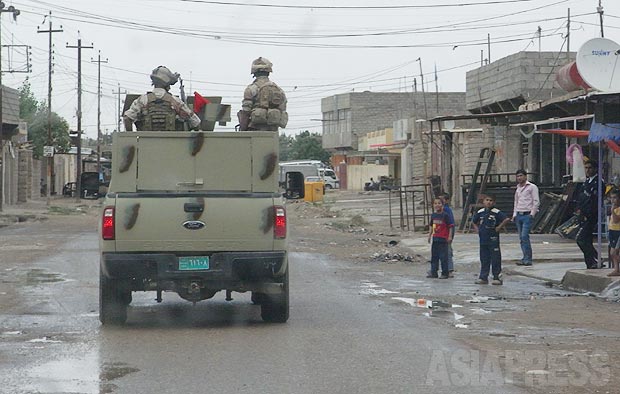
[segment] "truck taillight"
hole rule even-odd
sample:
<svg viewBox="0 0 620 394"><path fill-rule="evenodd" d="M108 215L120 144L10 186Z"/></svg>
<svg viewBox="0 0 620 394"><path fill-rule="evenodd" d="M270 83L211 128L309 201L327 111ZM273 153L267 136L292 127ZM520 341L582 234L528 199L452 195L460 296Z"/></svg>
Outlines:
<svg viewBox="0 0 620 394"><path fill-rule="evenodd" d="M102 225L102 238L105 240L115 240L115 216L113 207L108 207L103 210Z"/></svg>
<svg viewBox="0 0 620 394"><path fill-rule="evenodd" d="M286 224L286 213L284 207L280 206L274 206L274 213L275 211L274 219L275 223L274 224L274 238L279 239L286 238L286 231L287 233Z"/></svg>

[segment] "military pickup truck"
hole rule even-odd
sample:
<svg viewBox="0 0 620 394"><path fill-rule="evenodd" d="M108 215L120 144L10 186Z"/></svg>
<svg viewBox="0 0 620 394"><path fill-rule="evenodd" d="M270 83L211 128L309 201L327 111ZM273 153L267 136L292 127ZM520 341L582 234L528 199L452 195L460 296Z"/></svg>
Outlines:
<svg viewBox="0 0 620 394"><path fill-rule="evenodd" d="M156 291L156 302L162 302L162 292L174 292L184 299L193 303L211 298L220 291L226 291L226 300L232 300L231 292L251 292L252 303L260 305L262 320L269 322L286 322L289 316L289 275L287 255L287 223L283 197L278 191L278 132L142 132L118 132L113 135L112 178L103 206L100 223L100 319L103 324L125 324L133 291Z"/></svg>

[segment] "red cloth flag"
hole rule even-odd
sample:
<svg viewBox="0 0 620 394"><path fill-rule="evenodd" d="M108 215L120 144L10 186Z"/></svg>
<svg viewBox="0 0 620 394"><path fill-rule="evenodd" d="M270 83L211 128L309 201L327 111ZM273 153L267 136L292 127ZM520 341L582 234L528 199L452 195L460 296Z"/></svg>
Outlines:
<svg viewBox="0 0 620 394"><path fill-rule="evenodd" d="M193 111L196 113L200 113L205 105L210 103L210 101L202 96L197 92L194 92L194 96Z"/></svg>

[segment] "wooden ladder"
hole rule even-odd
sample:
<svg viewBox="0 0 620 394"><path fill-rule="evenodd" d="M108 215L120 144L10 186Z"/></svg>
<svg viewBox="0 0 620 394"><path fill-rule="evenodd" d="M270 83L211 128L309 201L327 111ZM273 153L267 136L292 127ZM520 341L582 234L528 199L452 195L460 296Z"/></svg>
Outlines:
<svg viewBox="0 0 620 394"><path fill-rule="evenodd" d="M469 231L471 224L471 219L477 206L478 196L483 193L484 193L494 159L495 153L495 149L483 148L480 153L473 176L471 184L469 188L466 200L464 205L463 214L460 222L459 229L461 231L465 229ZM478 187L477 181L480 175L481 169L483 164L486 164L481 182Z"/></svg>

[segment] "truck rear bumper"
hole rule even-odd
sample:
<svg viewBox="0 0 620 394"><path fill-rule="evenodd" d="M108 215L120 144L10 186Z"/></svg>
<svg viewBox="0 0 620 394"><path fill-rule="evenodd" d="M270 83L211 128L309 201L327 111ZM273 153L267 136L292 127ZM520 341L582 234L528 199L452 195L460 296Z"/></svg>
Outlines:
<svg viewBox="0 0 620 394"><path fill-rule="evenodd" d="M142 280L169 280L193 278L209 281L258 281L273 278L278 278L284 275L287 269L287 251L272 251L262 252L223 252L204 255L209 257L209 269L195 270L179 270L179 255L171 253L103 253L101 257L101 271L107 278Z"/></svg>

